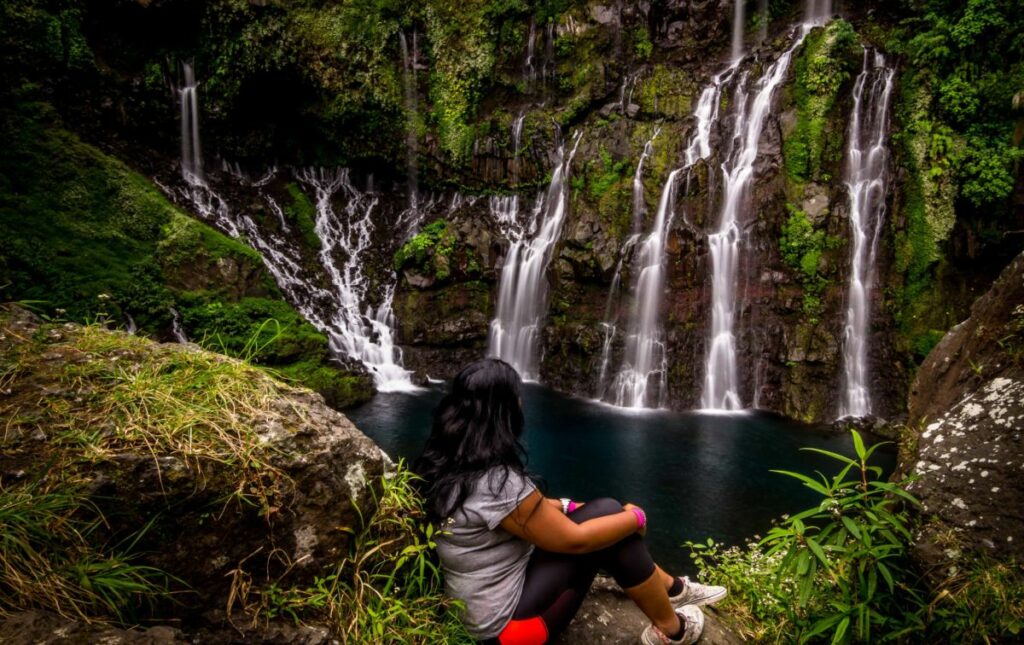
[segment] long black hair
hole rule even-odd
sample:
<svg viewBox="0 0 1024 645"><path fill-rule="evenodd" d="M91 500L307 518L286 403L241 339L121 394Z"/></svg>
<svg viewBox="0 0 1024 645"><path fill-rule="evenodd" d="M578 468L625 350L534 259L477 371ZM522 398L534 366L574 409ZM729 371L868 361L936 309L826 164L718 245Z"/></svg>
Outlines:
<svg viewBox="0 0 1024 645"><path fill-rule="evenodd" d="M433 428L422 455L412 468L422 479L420 486L425 499L428 516L431 521L441 521L462 505L482 475L495 468L500 469L498 477L489 477L492 487L503 488L511 471L525 476L525 452L520 440L525 425L521 402L521 380L515 369L504 361L492 358L477 361L462 369L452 382L451 391L443 398L434 412Z"/></svg>

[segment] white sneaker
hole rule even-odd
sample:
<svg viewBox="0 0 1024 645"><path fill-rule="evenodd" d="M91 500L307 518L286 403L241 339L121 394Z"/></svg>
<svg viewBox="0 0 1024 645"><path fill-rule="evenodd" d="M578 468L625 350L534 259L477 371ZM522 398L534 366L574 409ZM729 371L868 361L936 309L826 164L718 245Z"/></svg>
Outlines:
<svg viewBox="0 0 1024 645"><path fill-rule="evenodd" d="M726 588L721 586L705 585L690 581L685 575L681 579L683 583L683 588L681 592L674 596L670 596L670 601L674 607L678 608L689 605L696 606L701 606L715 603L724 598L728 593Z"/></svg>
<svg viewBox="0 0 1024 645"><path fill-rule="evenodd" d="M675 640L669 638L658 628L652 624L647 626L640 636L640 642L644 645L692 645L700 639L704 624L704 615L698 607L691 605L685 605L675 610L677 615L683 623L685 628L681 637Z"/></svg>

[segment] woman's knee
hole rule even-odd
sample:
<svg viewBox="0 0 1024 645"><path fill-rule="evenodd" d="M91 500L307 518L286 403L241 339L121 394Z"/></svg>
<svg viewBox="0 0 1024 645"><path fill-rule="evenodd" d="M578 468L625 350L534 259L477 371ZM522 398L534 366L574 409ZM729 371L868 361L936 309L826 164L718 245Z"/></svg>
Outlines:
<svg viewBox="0 0 1024 645"><path fill-rule="evenodd" d="M622 504L613 498L603 497L586 502L584 506L578 513L585 513L589 518L605 516L621 512L625 509Z"/></svg>

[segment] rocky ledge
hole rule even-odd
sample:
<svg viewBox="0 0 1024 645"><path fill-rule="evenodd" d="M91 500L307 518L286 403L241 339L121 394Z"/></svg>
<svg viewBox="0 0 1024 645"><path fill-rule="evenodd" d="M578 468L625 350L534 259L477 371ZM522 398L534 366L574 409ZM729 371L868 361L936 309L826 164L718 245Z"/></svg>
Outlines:
<svg viewBox="0 0 1024 645"><path fill-rule="evenodd" d="M990 290L973 304L971 316L947 335L928 356L913 385L909 405L911 423L920 430L912 460L905 467L920 478L908 488L922 501L921 509L926 522L916 545L916 556L926 568L947 574L960 558L978 552L1002 558L1024 559L1024 483L1020 477L1024 464L1024 262L1023 253L1006 268Z"/></svg>
<svg viewBox="0 0 1024 645"><path fill-rule="evenodd" d="M605 645L637 643L641 633L650 622L613 581L607 578L598 577L578 614L566 631L556 642L560 645ZM738 645L745 641L731 630L714 608L704 607L705 625L699 645Z"/></svg>
<svg viewBox="0 0 1024 645"><path fill-rule="evenodd" d="M244 608L246 591L272 582L281 585L309 583L347 553L352 529L359 527L360 515L374 511L373 485L391 465L387 456L343 415L327 406L321 396L309 390L291 387L242 362L186 345L161 344L97 326L47 323L21 308L0 309L0 415L6 430L0 437L0 483L7 492L75 491L87 512L98 511L102 520L89 538L105 544L134 544L139 564L157 568L172 576L177 600L173 615L194 626L230 622L231 616L211 616L209 608Z"/></svg>

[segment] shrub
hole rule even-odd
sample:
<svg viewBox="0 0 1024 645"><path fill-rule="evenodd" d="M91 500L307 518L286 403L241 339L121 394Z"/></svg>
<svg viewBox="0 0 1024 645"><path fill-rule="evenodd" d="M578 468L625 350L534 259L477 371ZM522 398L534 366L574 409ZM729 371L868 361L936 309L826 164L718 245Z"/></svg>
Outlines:
<svg viewBox="0 0 1024 645"><path fill-rule="evenodd" d="M881 469L868 463L879 444L866 448L859 433L851 430L857 459L814 448L804 449L826 455L844 465L831 479L817 472L815 477L788 471L774 471L797 479L822 497L820 505L784 519L759 542L749 544L746 551L736 549L721 551L713 542L705 545L691 544L692 555L706 577L723 583L723 573L741 574L739 580L729 581L737 601L745 607L747 631L759 639L807 641L831 632L833 643L853 639L864 642L896 636L924 628L914 610L922 605L917 595L903 583L914 578L904 558L910 538L907 517L900 504L918 502L903 488L907 481L892 483L880 481ZM907 606L907 598L918 601Z"/></svg>

